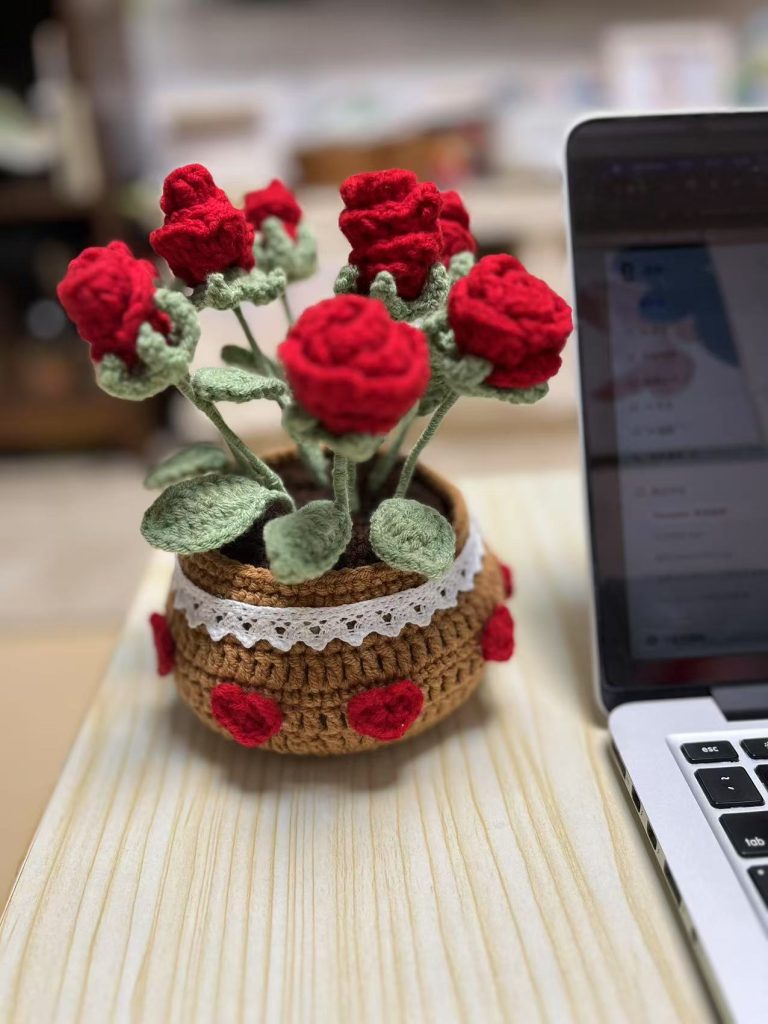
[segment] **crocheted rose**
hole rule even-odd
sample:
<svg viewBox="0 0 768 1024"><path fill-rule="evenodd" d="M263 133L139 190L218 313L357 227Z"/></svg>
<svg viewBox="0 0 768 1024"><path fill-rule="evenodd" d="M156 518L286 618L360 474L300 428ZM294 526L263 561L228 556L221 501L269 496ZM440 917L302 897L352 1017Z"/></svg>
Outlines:
<svg viewBox="0 0 768 1024"><path fill-rule="evenodd" d="M302 216L302 211L292 192L279 179L274 179L267 188L248 192L244 198L244 212L246 219L256 230L260 229L263 222L267 217L275 217L280 220L289 236L295 239L297 235L297 228Z"/></svg>
<svg viewBox="0 0 768 1024"><path fill-rule="evenodd" d="M483 383L500 389L522 389L544 382L557 373L561 365L560 354L572 329L571 308L546 283L530 274L517 259L509 255L501 254L482 258L452 289L448 301L448 319L454 334L457 348L463 353L478 356L492 363L494 368Z"/></svg>
<svg viewBox="0 0 768 1024"><path fill-rule="evenodd" d="M459 253L467 251L476 253L478 248L476 240L469 230L470 222L468 213L460 197L456 191L450 190L441 193L442 205L439 218L439 224L442 234L442 243L441 260L447 267L452 257Z"/></svg>
<svg viewBox="0 0 768 1024"><path fill-rule="evenodd" d="M421 293L431 267L441 259L442 241L438 220L441 204L439 191L433 183L418 182L415 174L410 171L396 169L353 175L342 184L340 192L346 208L340 215L339 226L352 246L348 261L359 271L358 290L365 293L377 274L382 271L389 271L395 279L400 297L409 300L416 299Z"/></svg>
<svg viewBox="0 0 768 1024"><path fill-rule="evenodd" d="M150 243L157 254L166 260L174 274L193 287L204 282L208 274L238 267L246 271L254 267L253 245L254 231L241 210L236 209L223 191L216 186L209 171L200 164L191 164L172 171L165 179L160 205L165 216L164 225L150 233Z"/></svg>
<svg viewBox="0 0 768 1024"><path fill-rule="evenodd" d="M90 345L92 359L98 363L109 353L118 356L130 370L138 361L137 340L139 329L146 321L157 332L167 337L171 330L170 318L155 306L157 269L147 260L135 258L126 244L115 240L104 247L89 247L69 263L68 271L56 290L59 300L81 336Z"/></svg>
<svg viewBox="0 0 768 1024"><path fill-rule="evenodd" d="M297 401L331 433L337 435L352 433L379 435L389 432L424 393L430 376L429 354L426 339L422 332L404 323L392 321L382 303L376 300L354 295L341 295L312 306L301 315L280 347L279 354Z"/></svg>

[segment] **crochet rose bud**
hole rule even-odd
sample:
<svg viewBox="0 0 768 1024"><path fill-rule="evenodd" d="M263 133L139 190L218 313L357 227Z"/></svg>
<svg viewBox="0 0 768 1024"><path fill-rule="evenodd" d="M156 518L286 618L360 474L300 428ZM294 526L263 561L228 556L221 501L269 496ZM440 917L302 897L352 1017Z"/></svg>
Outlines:
<svg viewBox="0 0 768 1024"><path fill-rule="evenodd" d="M246 219L256 230L260 229L263 222L267 217L275 217L281 221L290 238L296 239L298 225L302 217L302 211L293 193L279 179L274 179L267 188L248 192L244 198L244 212Z"/></svg>
<svg viewBox="0 0 768 1024"><path fill-rule="evenodd" d="M469 215L457 191L449 190L441 193L442 205L439 217L439 224L442 234L442 243L441 260L447 267L453 256L466 251L476 253L478 248L476 240L469 230L470 226Z"/></svg>
<svg viewBox="0 0 768 1024"><path fill-rule="evenodd" d="M155 306L156 268L147 260L135 258L126 244L116 240L104 247L89 247L70 262L67 272L57 289L57 295L67 315L73 322L82 338L91 346L91 358L98 363L109 353L118 356L130 370L139 360L136 347L139 329L146 321L157 332L167 337L172 329L169 317Z"/></svg>
<svg viewBox="0 0 768 1024"><path fill-rule="evenodd" d="M424 334L406 323L392 321L382 303L377 300L354 295L341 295L312 306L301 315L280 347L279 354L297 401L332 434L357 433L379 435L389 432L424 393L430 377L429 351Z"/></svg>
<svg viewBox="0 0 768 1024"><path fill-rule="evenodd" d="M253 245L254 231L241 210L236 209L223 191L216 186L209 171L200 164L191 164L172 171L165 179L160 206L165 215L164 225L150 233L150 243L157 254L166 260L174 274L193 287L204 282L208 274L234 268L250 271L254 265Z"/></svg>
<svg viewBox="0 0 768 1024"><path fill-rule="evenodd" d="M345 181L339 189L346 208L340 215L339 226L352 246L348 261L359 270L358 289L365 293L379 271L389 271L396 280L399 297L412 301L421 294L431 267L441 259L442 242L438 217L441 206L440 193L433 183L420 183L412 171L395 169L354 175Z"/></svg>
<svg viewBox="0 0 768 1024"><path fill-rule="evenodd" d="M493 369L483 383L501 389L521 389L545 382L557 372L561 365L560 354L573 327L570 306L543 281L528 273L519 261L510 255L500 254L482 258L451 290L448 302L448 320L453 331L457 348L463 353L481 357L493 364Z"/></svg>

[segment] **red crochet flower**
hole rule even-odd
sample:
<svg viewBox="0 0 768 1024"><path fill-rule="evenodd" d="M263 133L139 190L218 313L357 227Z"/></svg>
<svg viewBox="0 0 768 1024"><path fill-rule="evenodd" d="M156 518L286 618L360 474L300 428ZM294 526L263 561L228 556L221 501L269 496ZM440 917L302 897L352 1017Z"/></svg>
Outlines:
<svg viewBox="0 0 768 1024"><path fill-rule="evenodd" d="M439 191L433 183L419 183L414 172L396 169L355 175L345 180L340 190L346 209L340 214L340 228L352 246L348 262L359 269L359 289L365 293L378 272L390 271L397 282L399 296L412 301L420 295L431 267L440 260L442 243L438 219L441 203Z"/></svg>
<svg viewBox="0 0 768 1024"><path fill-rule="evenodd" d="M473 253L477 252L477 243L469 228L470 224L469 215L457 191L449 190L441 193L442 205L439 218L439 223L442 234L442 243L441 260L447 267L452 257L460 252L469 251Z"/></svg>
<svg viewBox="0 0 768 1024"><path fill-rule="evenodd" d="M141 324L148 321L157 332L167 335L171 332L171 323L168 317L157 309L154 302L156 270L150 261L135 258L125 243L115 240L104 247L89 247L69 263L68 271L56 290L59 300L83 339L91 345L91 357L98 363L108 353L117 354L130 369L138 360L136 345L138 332Z"/></svg>
<svg viewBox="0 0 768 1024"><path fill-rule="evenodd" d="M504 605L497 605L484 626L481 642L483 656L485 660L502 662L510 659L514 651L515 642L514 635L514 622L508 608Z"/></svg>
<svg viewBox="0 0 768 1024"><path fill-rule="evenodd" d="M561 364L560 354L572 329L571 308L544 282L528 273L519 261L510 255L501 254L482 258L468 274L454 285L449 296L448 316L459 350L484 358L495 366L484 383L499 388L523 388L542 383L557 373Z"/></svg>
<svg viewBox="0 0 768 1024"><path fill-rule="evenodd" d="M202 283L209 274L237 266L248 271L254 267L253 245L254 231L241 210L236 209L222 190L216 186L209 171L200 164L191 164L172 171L165 179L160 206L165 215L164 225L150 233L150 243L157 254L166 259L174 274L191 286Z"/></svg>
<svg viewBox="0 0 768 1024"><path fill-rule="evenodd" d="M382 303L377 300L355 295L342 295L321 302L304 311L278 350L288 380L299 403L332 434L360 433L376 435L387 433L425 392L430 374L428 346L423 333L407 324L393 321Z"/></svg>
<svg viewBox="0 0 768 1024"><path fill-rule="evenodd" d="M409 680L403 680L388 685L363 692L350 699L347 705L347 717L350 726L360 734L384 741L391 741L401 738L408 730L421 713L425 698L419 687Z"/></svg>
<svg viewBox="0 0 768 1024"><path fill-rule="evenodd" d="M286 231L295 240L297 233L297 227L302 217L302 211L293 194L279 179L273 179L269 186L263 189L249 192L244 196L244 212L246 219L256 230L260 229L263 221L268 217L276 217L281 220Z"/></svg>
<svg viewBox="0 0 768 1024"><path fill-rule="evenodd" d="M166 676L173 670L175 662L175 644L169 628L166 616L159 613L153 613L150 617L150 625L152 630L157 662L157 673L161 676Z"/></svg>
<svg viewBox="0 0 768 1024"><path fill-rule="evenodd" d="M211 695L211 710L216 721L226 729L239 744L248 747L256 747L262 745L279 731L282 725L283 717L280 707L275 701L258 693L246 691L236 684L224 682L215 687Z"/></svg>

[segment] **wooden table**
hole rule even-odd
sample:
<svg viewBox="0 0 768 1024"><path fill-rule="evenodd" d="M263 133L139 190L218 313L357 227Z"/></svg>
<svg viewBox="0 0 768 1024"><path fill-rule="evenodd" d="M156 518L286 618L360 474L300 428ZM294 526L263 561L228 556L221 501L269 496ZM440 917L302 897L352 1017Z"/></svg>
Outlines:
<svg viewBox="0 0 768 1024"><path fill-rule="evenodd" d="M474 481L465 488L490 542L516 568L518 649L512 663L490 667L484 687L462 710L427 735L373 754L317 761L243 750L209 733L175 700L173 686L155 676L146 616L162 605L171 562L159 555L141 588L106 680L99 690L35 837L0 925L0 1018L5 1022L247 1022L552 1021L707 1021L715 1018L607 754L605 729L591 697L586 572L579 482L574 474L531 475Z"/></svg>

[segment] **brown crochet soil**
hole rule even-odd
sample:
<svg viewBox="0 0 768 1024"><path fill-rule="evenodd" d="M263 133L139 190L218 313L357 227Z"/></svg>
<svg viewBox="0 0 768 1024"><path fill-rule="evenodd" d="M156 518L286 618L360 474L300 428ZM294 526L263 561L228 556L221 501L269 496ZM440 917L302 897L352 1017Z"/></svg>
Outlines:
<svg viewBox="0 0 768 1024"><path fill-rule="evenodd" d="M368 491L367 480L370 463L360 466L358 472L358 487L360 495L360 511L353 516L353 533L350 543L334 568L339 569L356 567L376 563L378 559L371 547L368 535L368 524L371 513L382 499L392 495L397 484L402 461L392 471L385 485L374 499ZM270 513L234 541L222 547L221 552L231 559L259 567L268 567L263 537L264 523L284 513L281 509ZM279 472L287 488L299 507L313 500L333 497L330 488L322 488L317 485L303 464L298 460L281 464ZM444 515L449 516L450 510L445 499L424 482L417 471L408 490L408 496L436 509Z"/></svg>

